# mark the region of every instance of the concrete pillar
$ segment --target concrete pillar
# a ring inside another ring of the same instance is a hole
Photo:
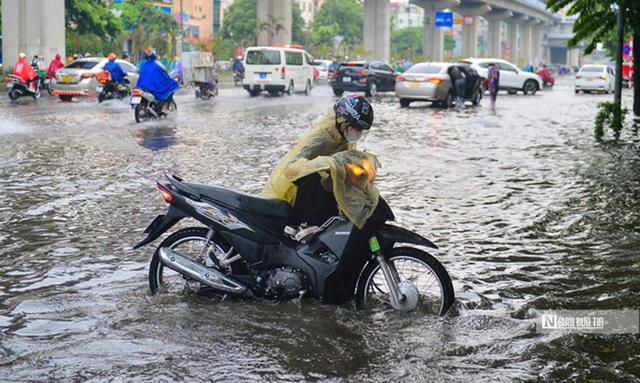
[[[492,10],[491,5],[484,3],[478,3],[480,4],[468,5],[462,5],[455,8],[455,12],[463,17],[462,36],[462,57],[477,57],[477,35],[478,17]],[[474,22],[470,25],[465,25],[464,22],[465,17],[472,17]]]
[[[506,61],[507,60],[517,65],[519,57],[519,46],[518,25],[528,20],[528,16],[522,15],[521,16],[513,17],[507,20],[507,38],[510,54],[508,58],[505,52]]]
[[[534,18],[526,22],[524,25],[523,41],[521,43],[523,49],[522,58],[527,62],[532,62],[532,63],[536,61],[536,46],[539,46],[539,35],[537,26],[542,22],[538,19]]]
[[[507,10],[505,11],[492,11],[487,13],[482,16],[484,18],[488,21],[488,41],[489,39],[488,52],[489,56],[495,58],[499,58],[502,56],[501,45],[501,28],[502,20],[506,19],[513,16],[513,12]]]
[[[434,17],[436,11],[440,11],[460,4],[460,0],[441,0],[437,1],[421,0],[411,0],[410,2],[419,6],[424,9],[424,18],[423,22],[424,28],[423,53],[423,57],[425,61],[444,61],[444,39],[443,28],[435,27]]]
[[[536,65],[542,61],[542,31],[547,27],[543,24],[539,24],[533,27],[532,34],[532,62]]]
[[[520,44],[521,49],[521,53],[520,57],[524,60],[524,62],[532,61],[532,53],[531,49],[532,43],[531,44],[532,29],[532,25],[528,22],[521,26],[521,30],[522,32]],[[515,64],[519,67],[519,63],[516,60]]]
[[[35,55],[44,56],[47,64],[54,58],[57,53],[61,54],[63,61],[66,57],[65,46],[65,9],[64,0],[2,0],[2,30],[3,42],[2,53],[5,68],[13,67],[17,60],[20,52],[24,52],[29,60]]]
[[[390,9],[388,0],[366,0],[364,3],[364,14],[363,41],[364,49],[369,52],[369,57],[373,59],[390,59]]]
[[[257,45],[264,45],[268,46],[280,44],[291,44],[292,40],[292,4],[293,0],[261,0],[257,2],[258,34]]]

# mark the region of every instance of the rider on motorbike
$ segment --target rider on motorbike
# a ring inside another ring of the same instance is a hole
[[[293,206],[294,215],[297,222],[309,225],[321,225],[329,218],[338,215],[338,206],[357,227],[361,228],[369,217],[378,202],[378,192],[369,182],[358,187],[347,187],[341,182],[332,182],[332,180],[345,180],[344,169],[347,165],[366,161],[372,169],[368,169],[370,181],[375,175],[375,168],[378,164],[377,159],[374,155],[353,150],[364,131],[370,129],[374,118],[373,108],[365,97],[354,94],[346,94],[337,100],[331,112],[325,115],[310,132],[303,136],[295,146],[285,155],[271,174],[262,192],[263,196],[285,200]]]
[[[110,72],[111,77],[112,81],[118,84],[118,88],[121,89],[124,84],[125,77],[127,76],[127,73],[123,70],[119,64],[115,62],[116,57],[115,53],[110,53],[108,56],[108,62],[104,65],[104,69]]]
[[[149,49],[144,52],[145,61],[141,64],[139,77],[136,86],[141,89],[151,92],[158,101],[162,103],[162,113],[168,113],[168,102],[172,94],[178,89],[180,85],[177,81],[170,77],[168,73],[156,62],[157,57],[155,51]]]
[[[64,67],[64,65],[61,60],[61,56],[58,52],[55,57],[50,63],[48,67],[46,75],[49,79],[55,77],[55,71],[63,67]]]
[[[36,92],[34,79],[35,80],[37,75],[35,71],[31,65],[26,61],[26,55],[20,52],[18,61],[15,66],[13,74],[21,78],[21,79],[27,86],[30,91]]]
[[[234,72],[240,74],[241,76],[245,69],[242,62],[242,56],[237,56],[233,63],[232,67]]]

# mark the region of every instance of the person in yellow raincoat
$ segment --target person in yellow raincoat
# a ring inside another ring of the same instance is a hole
[[[373,108],[367,99],[362,96],[354,94],[346,94],[337,100],[330,112],[323,116],[316,126],[301,138],[297,144],[284,156],[271,174],[261,194],[265,197],[283,199],[292,204],[296,223],[319,226],[332,216],[337,216],[340,209],[357,227],[362,228],[377,205],[379,193],[372,183],[375,178],[375,171],[379,164],[375,155],[355,150],[357,141],[361,138],[364,130],[370,129],[374,118]]]

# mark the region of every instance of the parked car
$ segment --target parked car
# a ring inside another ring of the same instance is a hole
[[[396,78],[399,73],[392,69],[388,64],[383,61],[349,61],[341,63],[335,71],[331,80],[333,91],[336,96],[340,96],[346,91],[364,92],[368,96],[374,96],[380,91],[394,91]]]
[[[319,73],[317,80],[322,81],[327,81],[328,79],[328,74],[330,65],[331,67],[332,61],[330,60],[324,60],[320,59],[318,60],[314,60],[312,64],[318,71]]]
[[[455,98],[454,91],[449,73],[449,68],[456,65],[467,75],[467,89],[465,93],[464,99],[470,101],[475,105],[479,104],[482,97],[481,79],[476,70],[469,65],[440,62],[424,62],[415,64],[405,72],[400,74],[396,78],[395,89],[395,93],[402,107],[408,107],[412,101],[428,101],[448,108],[452,106]]]
[[[613,93],[615,88],[615,75],[612,69],[606,65],[583,65],[575,76],[575,80],[574,89],[576,94],[582,91],[585,93],[590,93],[593,91],[598,92]]]
[[[71,101],[72,97],[98,97],[96,89],[100,84],[94,76],[104,70],[104,65],[108,62],[108,58],[92,57],[78,59],[57,70],[55,75],[50,84],[52,95],[59,96],[62,101]],[[117,59],[115,60],[127,74],[128,80],[132,89],[136,86],[139,75],[138,69],[128,61]]]
[[[490,63],[494,63],[498,68],[500,72],[500,84],[499,89],[507,91],[509,93],[514,94],[520,91],[527,95],[533,95],[544,86],[541,77],[537,74],[523,71],[512,64],[502,59],[486,58],[468,58],[459,61],[470,65],[475,69],[482,78],[487,79],[487,68]]]

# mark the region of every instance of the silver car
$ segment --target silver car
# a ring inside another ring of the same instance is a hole
[[[74,97],[97,97],[96,89],[100,84],[94,75],[104,70],[104,66],[108,62],[108,58],[92,57],[81,58],[70,63],[64,67],[56,71],[55,76],[52,80],[50,86],[52,90],[52,94],[59,96],[62,101],[70,101]],[[128,61],[117,59],[115,60],[127,74],[128,80],[132,89],[136,86],[139,74],[138,69]]]

